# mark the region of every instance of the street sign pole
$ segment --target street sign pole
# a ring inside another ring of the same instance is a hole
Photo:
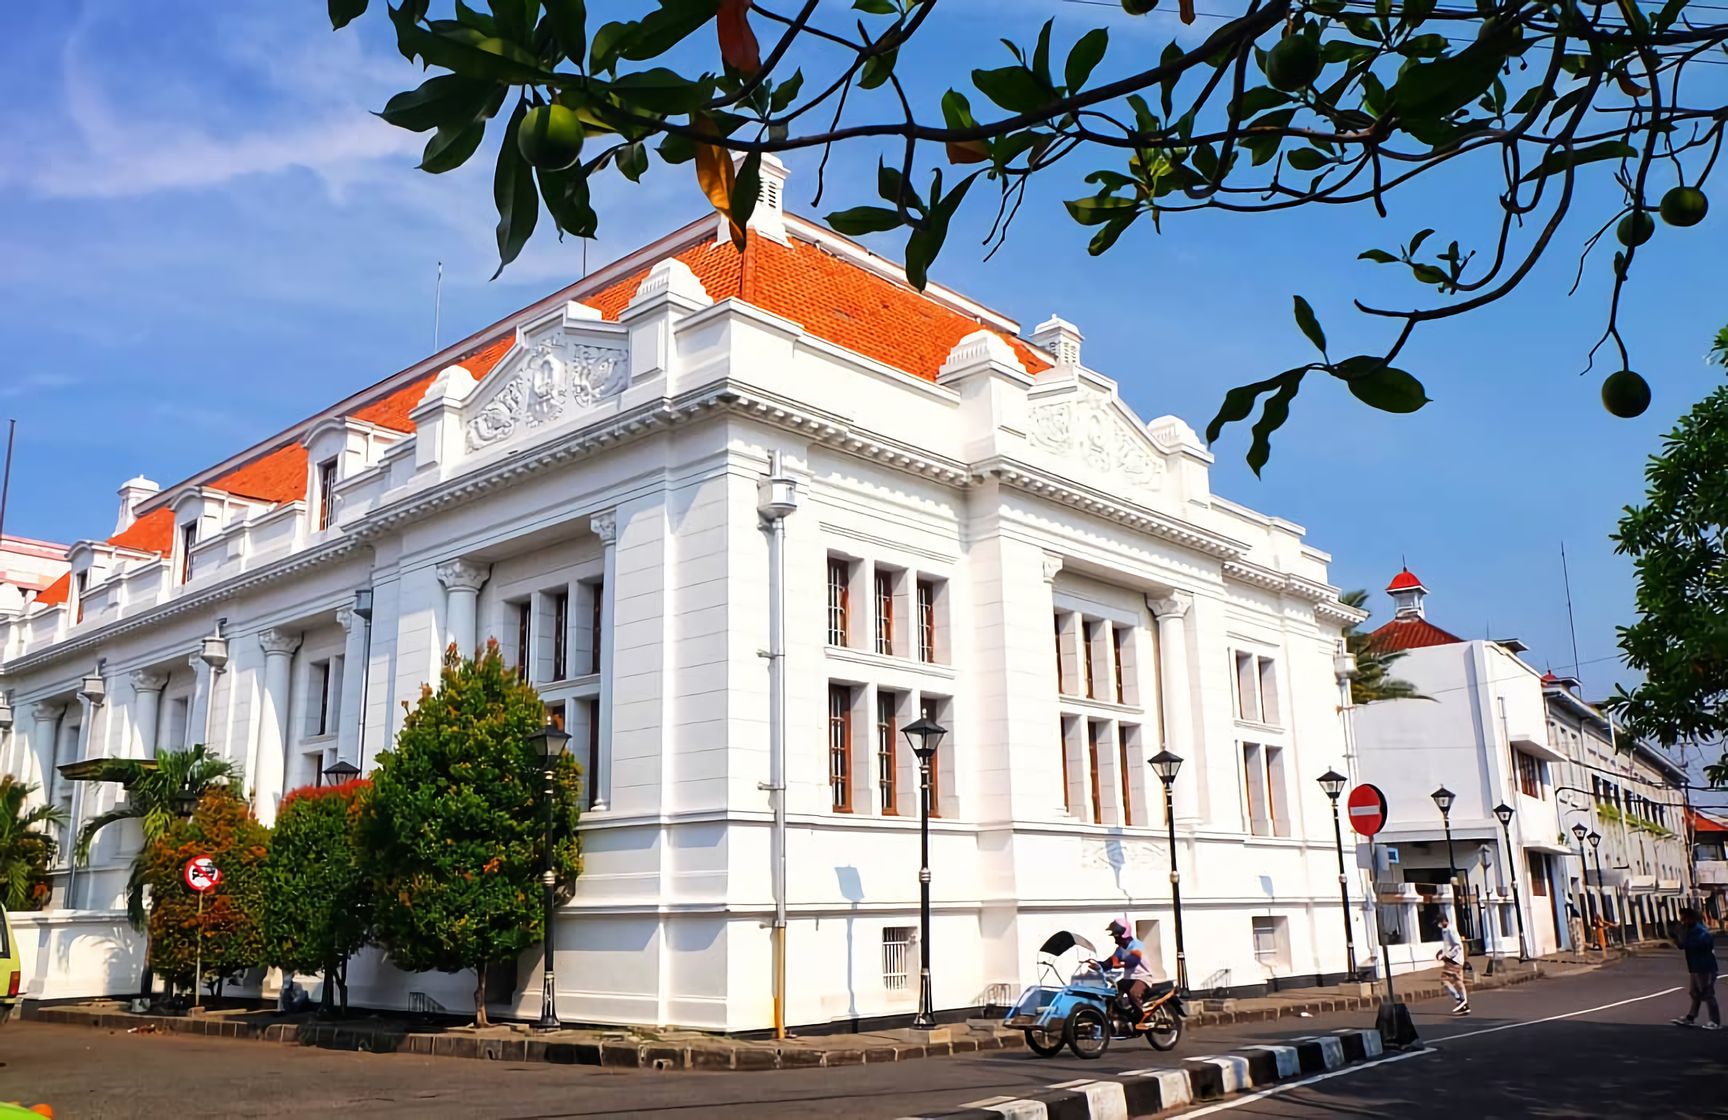
[[[202,948],[204,933],[202,922],[202,915],[205,893],[202,889],[197,894],[197,930],[195,960],[194,991],[194,1008],[201,1008]]]
[[[1390,947],[1382,937],[1380,941],[1380,953],[1386,981],[1386,999],[1377,1010],[1377,1028],[1386,1047],[1401,1049],[1417,1043],[1419,1039],[1407,1007],[1398,1000],[1395,991]],[[1387,823],[1387,803],[1383,793],[1375,785],[1364,783],[1351,790],[1346,803],[1352,829],[1368,839],[1370,848],[1371,879],[1377,882],[1380,847],[1374,839]]]

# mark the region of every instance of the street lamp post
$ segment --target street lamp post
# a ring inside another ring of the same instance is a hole
[[[1591,846],[1593,860],[1596,866],[1599,891],[1604,890],[1605,886],[1600,860],[1599,846],[1602,839],[1601,834],[1593,830],[1586,837]],[[1604,938],[1603,945],[1603,951],[1605,952],[1606,944]]]
[[[549,720],[543,728],[528,738],[540,761],[544,780],[543,795],[543,814],[544,828],[542,868],[543,904],[543,977],[541,1012],[535,1028],[542,1030],[556,1030],[561,1027],[555,1008],[555,940],[554,936],[556,875],[554,868],[555,785],[554,772],[557,759],[564,751],[571,736]]]
[[[1583,904],[1581,920],[1587,931],[1593,924],[1592,905],[1588,891],[1589,864],[1585,852],[1585,844],[1588,828],[1581,822],[1575,824],[1571,830],[1577,841],[1580,860],[1580,900]],[[1588,948],[1589,935],[1586,931],[1584,948]]]
[[[1454,923],[1458,912],[1457,887],[1457,873],[1449,815],[1456,796],[1442,784],[1430,796],[1442,815],[1448,855],[1448,883],[1453,897]]]
[[[1503,802],[1494,808],[1494,814],[1502,825],[1506,848],[1506,864],[1513,896],[1514,908],[1519,938],[1519,959],[1526,962],[1529,958],[1516,871],[1516,863],[1510,838],[1509,826],[1515,810]]]
[[[1176,985],[1178,993],[1186,993],[1188,987],[1179,874],[1176,849],[1173,804],[1173,784],[1184,759],[1165,748],[1148,761],[1163,785],[1170,865],[1169,873],[1175,929],[1176,961]]]
[[[940,742],[947,732],[941,725],[925,715],[906,727],[904,733],[918,761],[920,781],[921,864],[919,873],[920,893],[920,982],[919,1008],[912,1024],[914,1029],[929,1030],[935,1027],[931,982],[930,915],[930,890],[931,878],[929,854],[930,782],[931,766]]]
[[[1330,769],[1317,780],[1330,800],[1338,864],[1338,876],[1347,953],[1348,975],[1352,982],[1357,978],[1358,970],[1353,940],[1348,883],[1342,846],[1340,819],[1338,805],[1340,796],[1348,784],[1348,778]]]

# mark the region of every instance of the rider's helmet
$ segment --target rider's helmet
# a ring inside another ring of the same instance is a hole
[[[1107,928],[1112,937],[1119,942],[1128,940],[1128,932],[1124,924],[1119,920],[1112,920]]]

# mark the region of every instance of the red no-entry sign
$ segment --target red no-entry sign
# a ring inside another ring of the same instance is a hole
[[[1361,835],[1372,837],[1384,828],[1387,818],[1387,802],[1382,792],[1374,785],[1365,783],[1354,788],[1347,798],[1347,811],[1351,827]]]

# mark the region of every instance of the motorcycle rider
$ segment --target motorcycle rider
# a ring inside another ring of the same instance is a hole
[[[1121,1002],[1128,1008],[1128,1020],[1137,1027],[1144,1015],[1143,1008],[1152,974],[1146,965],[1143,942],[1132,936],[1121,920],[1113,920],[1107,928],[1117,947],[1115,952],[1102,963],[1103,967],[1122,970],[1122,977],[1115,982]]]

